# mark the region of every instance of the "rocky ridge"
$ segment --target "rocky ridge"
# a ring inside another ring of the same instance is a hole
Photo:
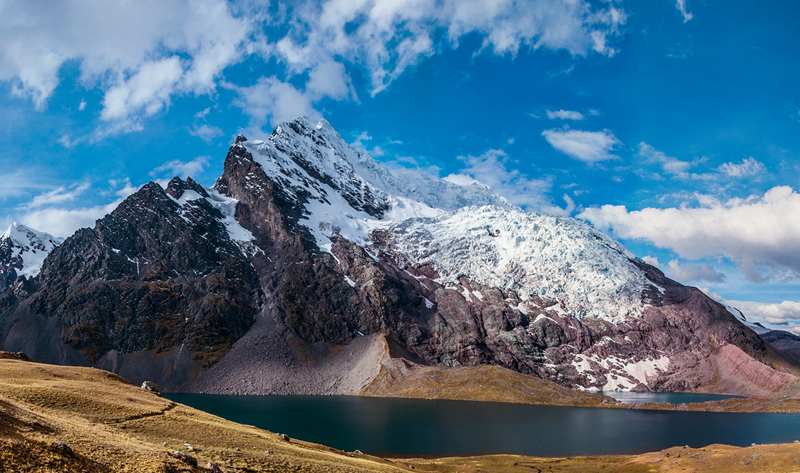
[[[113,370],[137,382],[151,378],[164,389],[247,394],[357,394],[397,359],[420,366],[453,367],[495,365],[583,390],[723,391],[734,394],[779,392],[794,381],[795,366],[722,306],[696,289],[682,286],[630,254],[624,247],[578,220],[525,213],[478,183],[460,178],[407,182],[348,145],[328,123],[300,119],[279,125],[267,141],[250,141],[240,135],[227,154],[223,174],[212,188],[176,178],[164,189],[151,182],[90,229],[82,229],[53,251],[23,292],[6,291],[0,300],[0,331],[3,349],[26,352],[37,360],[94,365]],[[720,384],[720,373],[737,379]],[[763,368],[776,375],[763,377]]]

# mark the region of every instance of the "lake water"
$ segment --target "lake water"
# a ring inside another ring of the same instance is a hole
[[[715,443],[745,446],[755,443],[785,443],[800,439],[800,415],[651,411],[452,401],[370,398],[343,396],[233,396],[190,394],[168,394],[169,399],[203,410],[227,419],[348,451],[358,450],[379,455],[433,456],[505,453],[550,456],[638,453],[682,445],[700,447]]]
[[[732,398],[741,398],[737,396],[733,396],[709,394],[687,393],[649,393],[629,392],[612,391],[600,393],[614,398],[622,402],[628,403],[665,402],[674,404],[687,403],[694,403],[710,401],[714,401]]]

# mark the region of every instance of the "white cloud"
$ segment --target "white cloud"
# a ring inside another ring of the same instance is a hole
[[[76,63],[80,71],[80,80],[88,89],[98,86],[107,93],[104,101],[103,118],[110,120],[128,119],[150,114],[168,104],[170,95],[177,93],[204,94],[213,91],[221,71],[241,58],[247,46],[248,35],[259,18],[251,16],[234,17],[229,3],[223,0],[141,0],[134,2],[86,2],[78,0],[65,0],[44,8],[32,2],[0,2],[0,81],[9,82],[17,95],[30,97],[38,109],[42,109],[60,81],[61,68],[68,60]]]
[[[661,269],[661,265],[659,261],[656,257],[649,255],[648,255],[641,258],[644,262],[648,264],[657,268]]]
[[[80,183],[70,186],[69,188],[62,186],[47,192],[37,195],[29,202],[23,205],[22,208],[31,209],[57,204],[74,201],[79,196],[83,194],[89,187],[89,183]]]
[[[576,120],[578,121],[586,119],[583,114],[577,111],[562,110],[554,111],[546,110],[546,114],[548,118],[552,120],[556,119],[565,120]]]
[[[579,216],[602,230],[611,231],[619,238],[647,240],[659,247],[671,249],[684,258],[693,260],[721,255],[739,264],[740,268],[751,281],[760,282],[788,271],[791,278],[800,274],[800,195],[788,186],[779,186],[771,189],[762,196],[752,196],[746,199],[732,199],[724,203],[712,198],[703,199],[700,207],[652,208],[630,211],[624,206],[607,205],[586,209]]]
[[[739,164],[733,163],[731,162],[722,164],[718,169],[718,171],[730,177],[738,178],[742,177],[755,176],[764,173],[766,170],[765,166],[760,162],[751,157],[745,159]]]
[[[49,187],[44,184],[39,176],[34,175],[36,171],[29,169],[21,169],[13,172],[0,174],[0,180],[3,184],[0,187],[0,199],[5,199],[19,197],[41,189]]]
[[[129,178],[118,180],[110,180],[109,185],[114,189],[113,194],[118,197],[123,199],[134,193],[138,191],[139,187],[133,186]]]
[[[667,276],[680,282],[686,283],[703,281],[712,282],[724,282],[726,278],[724,274],[719,272],[708,263],[694,264],[687,263],[682,265],[677,259],[671,260],[666,266],[662,265],[656,257],[648,256],[641,258],[644,262],[663,270]]]
[[[132,185],[129,179],[124,179],[107,181],[110,187],[109,192],[100,192],[99,195],[103,195],[116,197],[112,202],[100,205],[71,208],[66,208],[55,205],[70,202],[90,188],[88,184],[76,184],[68,189],[61,188],[38,196],[32,201],[31,205],[23,206],[27,211],[18,217],[18,221],[33,228],[61,237],[67,237],[73,234],[77,229],[86,227],[93,228],[96,220],[103,217],[114,210],[126,198],[140,189]]]
[[[311,69],[335,57],[368,69],[373,94],[380,92],[407,69],[448,45],[457,45],[462,37],[476,33],[483,39],[482,50],[501,55],[507,54],[516,55],[522,47],[566,50],[575,55],[583,55],[592,50],[605,55],[613,55],[616,51],[608,45],[626,19],[626,15],[613,4],[594,6],[585,0],[558,1],[550,0],[531,0],[527,1],[499,0],[491,2],[480,0],[400,0],[388,1],[366,0],[329,0],[321,3],[307,2],[292,10],[294,27],[273,49],[296,73]],[[446,31],[446,41],[442,45],[436,38],[441,30]],[[342,70],[339,77],[347,80]]]
[[[325,97],[329,97],[338,100],[345,99],[356,95],[343,65],[332,60],[328,60],[314,66],[309,73],[309,79],[306,85],[306,92],[316,100]]]
[[[71,139],[69,135],[62,135],[61,137],[55,140],[65,148],[69,149],[82,142],[82,138]]]
[[[785,301],[778,303],[766,303],[750,301],[727,300],[725,303],[738,309],[744,313],[748,320],[765,322],[767,324],[780,325],[784,325],[792,321],[800,320],[800,302],[792,301]]]
[[[200,156],[192,160],[188,161],[172,160],[157,167],[151,172],[151,176],[159,176],[168,175],[169,177],[178,176],[185,178],[188,177],[197,177],[205,168],[211,159],[207,156]]]
[[[606,160],[611,160],[619,158],[612,154],[613,148],[622,143],[608,130],[593,132],[574,130],[559,130],[553,129],[542,132],[542,136],[556,149],[566,154],[572,158],[591,164]]]
[[[561,208],[553,205],[548,195],[553,182],[549,179],[533,179],[521,174],[517,169],[508,170],[507,166],[509,159],[508,155],[502,150],[491,149],[479,156],[469,156],[460,158],[467,165],[457,174],[445,178],[453,182],[466,179],[476,180],[485,184],[514,204],[529,210],[542,212],[557,215],[569,215],[575,208],[574,202],[565,193],[564,198],[567,207]]]
[[[38,210],[25,214],[20,218],[20,222],[26,225],[39,230],[47,232],[59,237],[67,237],[73,234],[77,229],[85,227],[93,227],[96,220],[104,216],[114,210],[122,200],[120,199],[109,204],[92,207],[77,208],[73,209],[55,208],[55,207]]]
[[[645,142],[641,142],[639,145],[638,155],[643,158],[649,163],[661,166],[664,173],[683,178],[689,177],[688,171],[695,163],[680,160],[676,158],[668,156]]]
[[[224,135],[224,132],[220,128],[206,124],[201,124],[199,125],[195,125],[192,129],[188,130],[190,135],[195,136],[199,138],[209,144],[213,139]]]
[[[683,22],[685,23],[691,20],[693,17],[692,13],[688,12],[686,6],[686,0],[676,0],[676,7],[680,12],[683,17]]]
[[[0,82],[7,82],[15,94],[30,98],[38,109],[43,109],[62,79],[62,67],[69,62],[79,69],[79,81],[86,89],[103,91],[101,118],[108,123],[94,137],[143,129],[140,120],[167,108],[176,95],[214,94],[225,68],[255,53],[287,67],[273,91],[289,93],[289,99],[271,98],[280,109],[304,108],[324,97],[357,100],[346,66],[366,70],[372,94],[378,93],[422,59],[457,45],[464,36],[476,35],[483,40],[479,53],[514,56],[524,49],[564,50],[576,56],[593,52],[609,56],[616,53],[613,43],[627,17],[615,2],[594,3],[587,0],[492,0],[306,0],[276,10],[269,19],[262,2],[229,2],[225,0],[142,0],[134,2],[87,2],[80,0],[65,0],[44,8],[33,2],[0,2]],[[287,35],[275,43],[267,42],[265,28],[289,24]],[[288,88],[295,84],[302,98]],[[83,100],[78,109],[87,107]]]
[[[724,282],[726,278],[724,274],[717,271],[710,265],[706,263],[702,263],[698,265],[690,264],[681,264],[676,260],[672,260],[668,263],[667,270],[667,274],[674,279],[683,282],[696,282],[700,281],[715,282]]]
[[[306,94],[300,91],[291,84],[281,81],[275,77],[260,78],[256,85],[249,87],[233,87],[237,92],[239,96],[234,103],[253,119],[254,123],[259,126],[267,121],[273,125],[280,122],[292,120],[300,116],[306,116],[315,120],[321,118],[320,114],[314,109],[311,98]]]
[[[158,112],[167,105],[173,92],[184,72],[181,62],[177,55],[157,61],[150,61],[142,64],[138,71],[128,79],[109,89],[104,97],[104,107],[101,113],[101,118],[105,120],[119,120],[128,118],[132,115],[150,116]]]

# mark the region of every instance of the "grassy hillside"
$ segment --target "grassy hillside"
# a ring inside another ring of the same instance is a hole
[[[349,453],[293,439],[285,439],[274,433],[235,423],[174,403],[130,384],[118,376],[96,369],[46,365],[18,359],[12,355],[0,354],[0,473],[55,472],[61,473],[84,472],[238,472],[395,472],[406,471],[515,473],[536,471],[559,472],[661,472],[684,471],[800,471],[800,444],[767,445],[744,448],[713,446],[702,449],[674,448],[644,455],[564,458],[538,458],[504,455],[468,458],[388,460],[357,453]],[[197,467],[174,454],[178,450],[197,462]]]

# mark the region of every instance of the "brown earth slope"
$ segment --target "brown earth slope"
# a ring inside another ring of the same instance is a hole
[[[562,458],[539,458],[510,455],[436,459],[383,459],[357,453],[348,453],[294,439],[286,440],[276,434],[231,422],[169,401],[128,383],[116,375],[96,369],[53,366],[24,361],[12,355],[0,353],[0,471],[6,473],[27,472],[214,472],[386,472],[413,471],[453,472],[634,472],[768,471],[779,472],[800,471],[800,444],[764,445],[742,448],[717,445],[696,449],[678,447],[642,455]],[[180,450],[198,462],[196,467],[173,455]]]

